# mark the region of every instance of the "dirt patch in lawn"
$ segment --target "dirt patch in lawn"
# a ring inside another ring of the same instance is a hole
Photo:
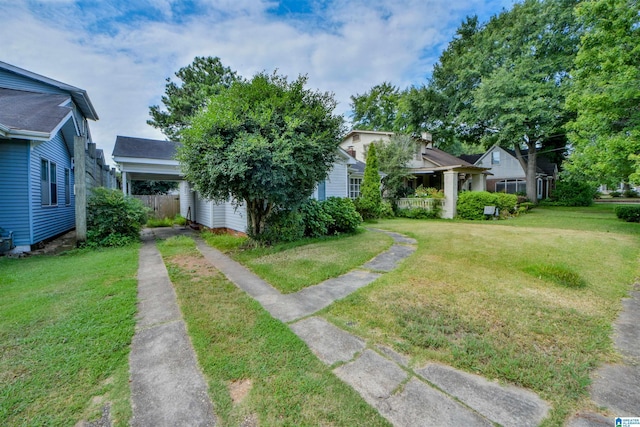
[[[219,272],[202,257],[187,255],[176,255],[171,258],[171,262],[184,271],[194,275],[196,277],[210,277],[215,275]]]
[[[249,379],[244,379],[231,382],[228,387],[229,389],[230,395],[234,404],[237,404],[244,400],[250,391],[252,387],[252,381]]]

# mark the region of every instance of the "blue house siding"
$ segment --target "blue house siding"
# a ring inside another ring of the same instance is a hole
[[[29,152],[30,142],[25,140],[0,140],[0,158],[4,161],[0,169],[0,192],[3,196],[3,201],[0,205],[0,227],[14,232],[14,245],[31,245],[31,239],[29,203]]]
[[[0,87],[10,89],[28,91],[33,92],[46,93],[67,94],[60,89],[50,85],[4,70],[0,70]]]
[[[60,132],[53,139],[44,143],[32,142],[30,169],[31,192],[30,196],[32,210],[33,244],[73,229],[75,225],[75,207],[73,194],[70,195],[70,204],[65,204],[65,168],[70,170],[71,162],[71,156]],[[41,163],[43,159],[56,164],[57,204],[53,206],[42,206]],[[69,193],[73,193],[73,176],[70,176]]]

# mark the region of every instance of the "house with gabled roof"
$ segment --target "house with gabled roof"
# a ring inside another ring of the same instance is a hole
[[[444,191],[445,197],[442,214],[442,218],[453,218],[456,214],[457,198],[459,190],[466,189],[473,191],[482,191],[486,189],[486,178],[489,173],[488,168],[474,165],[460,158],[450,154],[433,146],[431,135],[423,132],[422,138],[416,140],[414,157],[406,164],[415,179],[407,180],[407,186],[415,189],[419,186],[436,188]],[[352,130],[344,138],[340,146],[349,153],[357,160],[366,162],[365,154],[369,144],[376,142],[387,142],[395,134],[391,132],[370,131],[362,130]]]
[[[493,192],[504,192],[512,194],[521,193],[526,194],[526,176],[524,167],[518,160],[515,152],[504,148],[498,145],[494,145],[488,149],[485,153],[474,155],[464,155],[460,157],[477,166],[491,169],[492,176],[487,179],[487,190]],[[557,164],[550,161],[543,155],[539,153],[536,157],[537,168],[536,171],[536,192],[538,200],[548,198],[551,191],[555,186],[559,172]],[[522,154],[526,159],[527,151],[523,149]]]
[[[180,164],[176,157],[177,150],[180,144],[176,142],[121,136],[117,136],[112,156],[121,171],[124,194],[131,195],[131,181],[157,180],[180,181],[180,214],[192,223],[201,225],[210,229],[245,233],[247,229],[247,218],[246,207],[243,201],[230,200],[223,202],[215,202],[202,197],[189,182],[185,181],[180,169]],[[349,181],[351,174],[361,177],[363,169],[358,169],[357,161],[343,150],[338,148],[333,166],[324,180],[318,183],[311,197],[321,201],[331,197],[349,197]]]
[[[48,240],[73,229],[76,225],[74,185],[76,181],[74,155],[76,138],[82,138],[86,150],[95,149],[88,126],[88,120],[98,120],[98,115],[85,90],[40,75],[0,61],[0,194],[4,195],[0,213],[0,227],[13,233],[13,243],[18,251],[29,251],[33,245]],[[101,163],[102,174],[105,165]]]

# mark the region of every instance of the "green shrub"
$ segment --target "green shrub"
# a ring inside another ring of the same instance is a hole
[[[386,200],[382,201],[380,217],[383,218],[393,218],[395,215],[393,206],[391,202]]]
[[[303,239],[305,229],[302,214],[296,210],[287,210],[283,209],[272,213],[268,218],[265,225],[265,229],[261,235],[257,236],[250,232],[250,237],[255,240],[262,243],[269,244],[280,242],[290,242]]]
[[[434,219],[440,217],[440,213],[439,209],[429,211],[425,209],[419,208],[411,208],[409,209],[399,209],[397,212],[397,216],[399,217],[415,219]]]
[[[362,223],[362,218],[356,210],[355,206],[351,199],[335,197],[330,197],[322,203],[323,209],[332,219],[331,223],[328,227],[328,234],[347,233],[351,233],[357,230],[358,226]]]
[[[550,199],[555,205],[566,206],[591,206],[597,192],[596,188],[587,182],[568,179],[561,180],[556,183],[556,188],[551,192]]]
[[[320,237],[328,234],[328,226],[332,223],[333,219],[325,210],[325,209],[321,203],[314,199],[309,199],[303,203],[300,208],[300,212],[302,216],[305,230],[304,235],[308,237]]]
[[[426,188],[421,185],[415,189],[414,197],[429,198],[444,199],[444,194],[443,190],[439,190],[435,188],[431,187]]]
[[[639,197],[639,193],[632,189],[628,189],[623,192],[623,196],[626,198],[635,198]]]
[[[358,198],[355,205],[358,213],[365,219],[375,219],[380,217],[382,201],[380,186],[380,179],[375,144],[370,144],[368,149],[363,181],[361,188],[361,197]]]
[[[613,191],[609,192],[609,194],[610,196],[616,198],[614,197],[619,197],[623,194],[621,192],[617,191]]]
[[[485,218],[484,211],[484,206],[497,206],[497,202],[496,193],[492,193],[484,191],[474,191],[472,192],[466,191],[459,194],[457,206],[457,216],[463,219],[476,220],[480,220]]]
[[[618,218],[623,220],[627,222],[640,222],[640,205],[635,206],[621,205],[615,207],[615,213]]]
[[[93,189],[87,203],[87,246],[123,246],[138,240],[140,231],[147,218],[147,208],[137,199],[130,197],[125,197],[121,191],[101,187]]]
[[[502,193],[494,193],[496,199],[495,205],[499,210],[500,215],[505,216],[508,214],[512,214],[516,213],[518,201],[518,196],[514,194]]]

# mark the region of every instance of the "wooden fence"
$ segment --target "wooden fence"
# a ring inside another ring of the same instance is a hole
[[[442,207],[444,203],[444,199],[426,198],[400,198],[397,203],[398,209],[410,209],[417,208],[432,211],[437,207]]]
[[[134,197],[142,201],[143,204],[151,210],[150,217],[158,219],[169,218],[173,218],[180,213],[180,202],[179,195],[134,195]]]

